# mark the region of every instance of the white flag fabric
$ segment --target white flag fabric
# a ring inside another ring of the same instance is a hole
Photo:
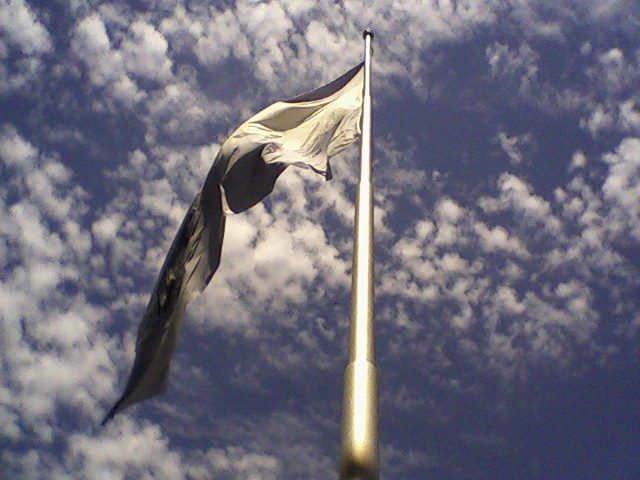
[[[194,298],[206,287],[219,265],[226,214],[243,212],[263,200],[272,190],[279,175],[290,165],[311,169],[327,180],[331,179],[330,158],[354,142],[359,137],[364,76],[361,63],[332,82],[318,89],[286,101],[277,102],[258,113],[240,125],[222,145],[202,188],[193,201],[171,246],[160,273],[138,331],[134,364],[123,394],[104,419],[103,425],[116,414],[129,406],[162,393],[166,389],[171,357],[175,348],[187,303]]]

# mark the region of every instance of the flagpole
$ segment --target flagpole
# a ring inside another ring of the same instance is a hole
[[[374,355],[374,309],[373,212],[372,160],[370,70],[373,32],[367,28],[363,33],[365,48],[361,151],[359,179],[357,188],[356,201],[352,279],[352,291],[349,359],[344,375],[343,410],[342,415],[340,461],[340,480],[375,480],[379,479],[377,424],[377,377]]]

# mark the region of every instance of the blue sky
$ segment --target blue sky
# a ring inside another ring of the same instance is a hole
[[[311,172],[288,169],[267,201],[228,219],[221,266],[207,290],[188,308],[166,395],[129,409],[103,429],[98,424],[121,392],[132,363],[136,330],[157,274],[175,232],[226,136],[244,119],[273,102],[320,86],[362,61],[362,28],[375,29],[373,77],[376,208],[376,293],[382,479],[635,479],[640,468],[640,349],[640,12],[635,1],[474,0],[417,2],[218,2],[167,0],[126,2],[0,0],[0,455],[0,479],[271,479],[334,478],[337,466],[341,390],[347,345],[354,191],[358,150],[355,145],[331,161],[335,179],[324,184]]]

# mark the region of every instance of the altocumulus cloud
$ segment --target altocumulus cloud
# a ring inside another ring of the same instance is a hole
[[[499,470],[510,478],[620,478],[639,465],[627,451],[637,445],[620,424],[636,425],[615,407],[637,398],[625,388],[640,328],[638,264],[640,173],[640,53],[637,4],[631,1],[505,1],[374,2],[242,1],[214,5],[176,0],[141,4],[0,0],[0,477],[9,479],[98,478],[226,479],[327,478],[334,474],[349,296],[355,147],[334,161],[334,181],[318,184],[308,172],[286,172],[269,200],[229,220],[221,267],[210,287],[189,309],[167,396],[140,406],[100,430],[96,424],[119,391],[132,360],[136,328],[170,241],[226,135],[241,121],[270,102],[308,90],[342,73],[361,60],[361,28],[370,24],[375,30],[376,213],[383,478],[494,478]],[[547,416],[592,397],[589,416],[603,415],[598,391],[611,392],[608,427]],[[585,433],[568,446],[555,434],[553,450],[535,442],[555,429]],[[597,450],[589,437],[622,438],[616,452]],[[536,450],[558,461],[540,463]],[[601,382],[603,372],[621,382]],[[602,455],[617,459],[606,468]],[[567,464],[552,456],[563,451]],[[523,436],[513,424],[534,433]]]

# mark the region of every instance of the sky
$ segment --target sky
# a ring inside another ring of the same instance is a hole
[[[379,381],[381,479],[636,479],[640,468],[640,16],[636,0],[597,0],[269,1],[139,0],[135,1],[51,0],[0,0],[0,480],[117,479],[336,479],[343,374],[347,356],[353,217],[358,145],[332,159],[334,179],[324,183],[312,172],[291,168],[282,175],[272,195],[251,210],[228,218],[221,265],[208,288],[188,308],[165,395],[130,408],[103,428],[98,424],[123,390],[133,360],[136,331],[169,244],[226,136],[253,112],[328,82],[363,60],[362,28],[375,30],[372,74],[376,235],[376,352]]]

